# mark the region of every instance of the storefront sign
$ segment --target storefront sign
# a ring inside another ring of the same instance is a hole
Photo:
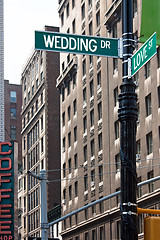
[[[0,142],[0,240],[13,240],[14,238],[14,143],[12,142]]]

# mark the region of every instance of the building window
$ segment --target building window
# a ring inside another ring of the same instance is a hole
[[[113,74],[115,74],[118,70],[118,59],[117,58],[113,58]]]
[[[42,136],[41,141],[41,153],[45,152],[44,151],[44,141]]]
[[[88,209],[89,208],[85,209],[85,220],[89,219],[88,218]],[[89,240],[88,235],[88,233],[85,233],[85,240]]]
[[[66,197],[66,189],[64,189],[63,192],[63,198],[65,201]]]
[[[116,197],[116,201],[117,207],[120,203],[120,195],[119,193]],[[116,189],[116,192],[119,192],[120,191],[120,187]]]
[[[43,116],[42,114],[41,121],[41,130],[43,130]]]
[[[36,102],[36,111],[38,111],[38,99]]]
[[[76,98],[73,103],[73,108],[74,116],[76,114],[77,110],[77,103]]]
[[[75,18],[72,23],[72,31],[74,35],[76,30],[75,20]]]
[[[97,86],[101,86],[101,72],[102,71],[98,72],[97,77]]]
[[[98,167],[99,171],[99,182],[102,182],[103,180],[103,165],[101,165]]]
[[[30,119],[30,112],[28,112],[27,116],[27,120],[29,123]]]
[[[103,213],[104,211],[104,202],[102,200],[99,204],[99,209],[100,213]],[[103,198],[103,196],[99,197],[102,198]],[[100,239],[101,239],[101,238],[100,237]]]
[[[142,186],[138,187],[137,188],[137,195],[139,199],[142,195]],[[137,183],[140,183],[142,180],[141,176],[137,178]]]
[[[88,189],[88,177],[87,173],[84,177],[84,191],[87,191]]]
[[[149,193],[153,192],[154,190],[154,183],[152,182],[150,183],[148,183],[148,187]],[[151,172],[150,170],[147,174],[147,178],[148,180],[154,178],[154,174],[153,169]]]
[[[62,103],[65,99],[65,88],[62,88]]]
[[[115,163],[116,169],[116,173],[119,172],[120,172],[120,155],[119,152],[116,156],[115,154]]]
[[[85,59],[82,63],[82,68],[83,76],[87,75],[86,74],[86,61]]]
[[[74,129],[74,142],[78,141],[77,140],[77,125]]]
[[[99,151],[103,149],[102,137],[102,133],[101,132],[98,136],[98,149]]]
[[[67,95],[71,94],[70,93],[70,81],[68,81],[67,88]]]
[[[90,68],[94,67],[93,66],[93,56],[91,54],[89,57]]]
[[[72,120],[71,119],[71,107],[69,105],[68,110],[68,121]]]
[[[157,89],[158,91],[158,106],[160,109],[160,87],[159,85]]]
[[[72,10],[75,6],[75,0],[72,0]]]
[[[95,182],[95,169],[91,171],[91,182]]]
[[[11,138],[12,140],[16,140],[16,126],[12,125],[10,127],[10,132]]]
[[[113,38],[117,38],[117,21],[113,26]]]
[[[16,108],[10,108],[10,116],[12,119],[16,119]]]
[[[99,230],[100,234],[100,238],[98,239],[105,240],[104,229],[104,227],[100,227],[100,232]]]
[[[72,186],[70,184],[69,189],[69,200],[72,200]]]
[[[76,85],[76,81],[77,75],[75,73],[73,76],[73,89],[74,89]]]
[[[152,112],[151,98],[151,94],[149,94],[149,95],[145,97],[146,109],[146,116],[149,116]]]
[[[66,163],[64,163],[63,166],[63,178],[67,177],[66,176]]]
[[[94,216],[96,213],[96,205],[93,205],[92,208],[92,215]],[[94,229],[93,231],[95,231]],[[92,237],[92,239],[93,239],[93,238]]]
[[[69,16],[69,4],[68,2],[66,9],[66,15],[68,19]]]
[[[87,129],[87,119],[86,115],[83,119],[83,132],[85,133]]]
[[[16,98],[16,92],[14,91],[10,91],[10,102],[12,102],[16,103],[17,99]]]
[[[146,78],[150,77],[151,73],[151,70],[150,61],[146,63],[145,66],[145,78],[148,79]]]
[[[88,0],[88,4],[89,6],[92,5],[92,0]]]
[[[133,0],[133,15],[134,17],[138,10],[137,7],[137,0]]]
[[[90,122],[91,128],[94,124],[94,111],[93,109],[90,113]]]
[[[43,72],[41,72],[40,77],[41,83],[43,80]]]
[[[87,145],[85,145],[83,149],[84,161],[84,162],[87,161]]]
[[[41,94],[41,106],[43,103],[43,91]]]
[[[76,170],[78,167],[78,158],[76,153],[74,156],[74,166]]]
[[[87,97],[86,88],[84,88],[83,91],[83,101],[85,102]]]
[[[160,126],[158,127],[159,131],[159,149],[160,147]]]
[[[81,13],[82,21],[85,17],[85,4],[83,4],[81,8]]]
[[[91,156],[94,156],[95,154],[95,146],[94,141],[93,139],[90,143],[91,151]]]
[[[63,112],[62,117],[62,125],[64,128],[65,124],[65,112]]]
[[[34,93],[34,84],[32,87],[32,96]]]
[[[114,90],[114,106],[117,106],[118,102],[118,85]]]
[[[69,132],[68,135],[68,147],[72,146],[71,145],[71,132]]]
[[[26,77],[24,80],[24,92],[26,89]]]
[[[119,121],[118,120],[114,123],[115,131],[115,140],[119,138]]]
[[[25,152],[26,148],[26,138],[24,136],[23,143],[23,149]]]
[[[117,221],[117,240],[121,240],[121,222],[119,221]]]
[[[66,146],[65,136],[63,139],[63,153],[65,150],[65,144]]]
[[[69,174],[71,173],[72,168],[71,163],[71,159],[69,159],[68,162]]]
[[[36,89],[38,89],[39,81],[37,78],[36,83]]]
[[[100,25],[100,11],[98,11],[96,15],[96,26],[99,27]]]
[[[89,24],[89,35],[93,35],[93,31],[92,20]]]
[[[61,17],[61,26],[65,25],[64,24],[64,12],[62,13],[60,19]]]
[[[90,96],[91,98],[94,94],[94,88],[93,79],[90,83]]]
[[[147,153],[148,155],[152,153],[153,151],[153,145],[152,136],[152,132],[151,132],[146,135],[147,149]]]
[[[98,120],[102,119],[102,104],[101,101],[98,105]]]
[[[78,181],[76,181],[75,184],[75,197],[79,196],[78,195]]]

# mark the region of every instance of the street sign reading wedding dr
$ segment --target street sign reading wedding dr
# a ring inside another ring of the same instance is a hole
[[[66,34],[51,32],[45,32],[35,31],[35,49],[40,50],[54,51],[61,52],[66,52],[86,55],[84,54],[90,55],[107,56],[116,58],[121,57],[120,50],[120,39],[110,38],[104,38],[92,36],[80,35],[70,34]]]
[[[134,75],[155,55],[157,51],[156,48],[156,31],[141,47],[129,60],[128,63],[129,77],[132,77]]]

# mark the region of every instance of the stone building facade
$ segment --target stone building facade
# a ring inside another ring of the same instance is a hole
[[[96,200],[120,190],[120,125],[118,121],[118,96],[120,92],[120,86],[122,82],[122,60],[108,57],[68,54],[62,53],[60,59],[60,75],[57,80],[57,87],[60,93],[61,135],[61,165],[62,173],[61,190],[62,216],[63,216]],[[137,181],[140,182],[158,176],[160,173],[159,163],[160,157],[160,124],[159,120],[160,108],[160,51],[157,47],[157,55],[144,66],[134,77],[138,99],[137,105],[139,112],[137,124],[137,132],[136,141]],[[122,30],[121,0],[83,0],[79,1],[71,0],[59,0],[59,13],[61,25],[60,32],[84,35],[91,35],[105,37],[122,38]],[[105,201],[77,214],[63,221],[62,237],[66,240],[111,239],[120,239],[120,197],[118,196]],[[159,208],[160,204],[159,198],[160,192],[159,183],[155,182],[151,184],[145,185],[137,190],[137,202],[140,207]],[[136,40],[140,35],[141,13],[141,1],[133,0],[133,31]],[[139,217],[139,238],[143,239],[143,222],[144,214]],[[141,45],[139,44],[135,46],[135,52]]]

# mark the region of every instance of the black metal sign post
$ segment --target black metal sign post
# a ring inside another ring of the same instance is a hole
[[[135,92],[135,86],[134,82],[132,78],[128,78],[128,58],[132,57],[134,44],[133,33],[133,0],[122,0],[122,22],[123,52],[122,73],[123,81],[121,87],[121,92],[119,96],[119,120],[121,124],[121,148],[120,152],[121,158],[121,240],[138,240],[137,221],[136,191],[137,187],[136,178],[136,123],[138,114],[136,102],[137,102],[137,96]]]

